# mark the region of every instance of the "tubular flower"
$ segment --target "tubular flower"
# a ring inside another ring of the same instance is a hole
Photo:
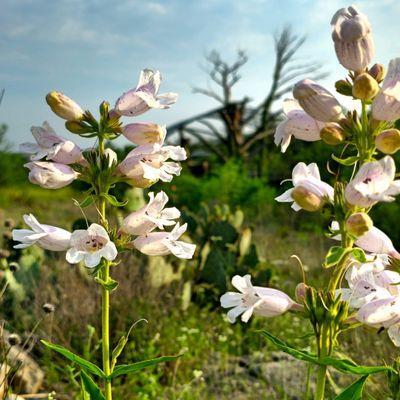
[[[102,258],[104,258],[109,261],[113,261],[117,256],[118,253],[115,244],[111,241],[107,232],[102,226],[94,223],[90,225],[87,230],[77,230],[72,233],[69,249],[66,254],[66,259],[69,263],[74,264],[84,261],[87,268],[94,268],[100,263]]]
[[[82,119],[84,115],[84,112],[80,106],[74,101],[60,92],[53,91],[46,95],[46,101],[54,113],[63,119],[70,121],[78,121]]]
[[[390,61],[387,74],[383,81],[381,89],[377,96],[375,98],[372,104],[372,115],[374,119],[385,121],[394,121],[400,118],[400,58],[397,58]]]
[[[34,161],[35,162],[30,162],[24,165],[26,167],[30,170],[29,175],[29,179],[31,183],[36,184],[44,188],[51,189],[56,189],[64,187],[68,185],[80,175],[67,165],[63,164],[50,162]]]
[[[325,122],[337,122],[343,115],[341,106],[335,97],[326,89],[310,79],[304,79],[295,84],[293,91],[293,95],[307,114],[318,121]]]
[[[36,243],[40,247],[46,250],[57,251],[66,251],[69,246],[71,235],[71,233],[61,228],[44,224],[40,224],[32,214],[27,214],[23,216],[25,224],[29,226],[32,230],[26,229],[13,229],[12,236],[14,241],[20,242],[20,244],[15,245],[14,248],[19,249],[26,248]]]
[[[122,132],[125,137],[132,142],[137,145],[141,145],[157,143],[163,143],[166,136],[166,127],[153,123],[134,123],[126,125],[122,128]]]
[[[187,230],[187,224],[180,226],[178,222],[171,232],[151,232],[145,235],[138,236],[133,242],[133,244],[141,253],[151,256],[162,256],[172,254],[179,258],[186,259],[192,259],[196,246],[193,244],[177,240]]]
[[[400,296],[391,296],[386,298],[381,298],[367,303],[360,308],[357,314],[356,318],[364,324],[377,328],[387,328],[400,322]]]
[[[395,176],[395,164],[393,159],[389,156],[385,156],[382,160],[367,163],[361,166],[361,167],[352,181],[346,186],[345,193],[346,201],[352,205],[362,207],[369,207],[380,201],[389,202],[394,200],[394,196],[400,193],[400,180],[394,180]]]
[[[20,150],[25,153],[32,154],[31,160],[36,161],[46,158],[48,160],[52,160],[58,163],[65,164],[70,164],[78,162],[82,159],[82,150],[73,142],[57,136],[55,132],[48,123],[46,120],[41,127],[32,127],[31,130],[32,134],[36,141],[36,143],[24,143],[20,146]]]
[[[292,136],[298,139],[306,141],[317,141],[321,139],[320,135],[320,131],[324,126],[325,124],[314,119],[304,112],[296,100],[286,99],[283,103],[283,111],[287,118],[286,120],[281,122],[277,127],[274,137],[275,145],[281,145],[281,152],[284,153],[289,146]]]
[[[253,286],[251,282],[251,275],[242,276],[237,275],[232,278],[232,285],[241,293],[231,292],[225,293],[220,299],[222,308],[232,308],[227,314],[228,319],[231,323],[235,322],[237,317],[242,315],[241,320],[246,323],[253,314],[265,317],[272,317],[281,315],[297,304],[285,293],[275,289]]]
[[[303,208],[310,211],[315,211],[321,207],[327,201],[333,201],[334,189],[328,184],[322,181],[319,173],[318,166],[314,163],[309,164],[308,167],[305,163],[301,162],[294,167],[291,180],[294,187],[289,189],[281,195],[275,198],[276,201],[281,202],[293,202],[292,207],[296,212]]]
[[[180,212],[176,207],[168,208],[164,208],[168,201],[168,196],[162,191],[155,196],[153,192],[149,192],[149,203],[145,206],[137,211],[133,212],[124,219],[121,229],[124,232],[133,235],[144,235],[154,230],[155,228],[164,229],[164,226],[169,226],[177,224],[174,220],[180,217]]]
[[[340,9],[336,12],[331,21],[332,31],[332,38],[334,42],[335,49],[338,60],[346,69],[359,72],[365,69],[371,61],[375,53],[375,49],[371,31],[371,26],[368,18],[357,10],[353,5],[349,7]]]
[[[128,91],[118,98],[114,110],[117,114],[125,116],[137,116],[142,114],[152,108],[161,109],[168,108],[177,101],[178,95],[175,93],[171,93],[157,94],[162,79],[159,71],[155,72],[149,69],[146,69],[141,71],[138,84],[136,88]]]
[[[131,180],[134,185],[140,187],[147,187],[159,180],[169,182],[173,179],[173,175],[179,175],[181,170],[180,164],[175,162],[167,162],[169,158],[176,161],[181,161],[187,158],[185,150],[179,146],[165,146],[161,143],[156,143],[139,146],[132,150],[118,166],[119,171]]]

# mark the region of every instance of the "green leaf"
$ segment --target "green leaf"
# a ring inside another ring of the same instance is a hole
[[[116,281],[110,278],[107,282],[102,279],[98,277],[95,277],[94,280],[108,291],[110,291],[110,292],[114,290],[118,287],[119,283]]]
[[[291,355],[297,359],[319,365],[331,366],[339,371],[343,373],[366,375],[388,371],[394,371],[394,369],[388,366],[360,366],[348,359],[336,359],[329,356],[318,358],[317,356],[306,351],[297,349],[287,344],[268,332],[264,330],[259,332],[268,340],[281,350]]]
[[[343,257],[348,253],[348,250],[339,246],[334,246],[329,249],[325,259],[324,265],[323,263],[324,268],[329,268],[334,266],[338,264]]]
[[[102,370],[99,367],[92,363],[73,353],[67,349],[59,345],[54,344],[41,339],[41,343],[52,350],[53,350],[64,356],[64,357],[77,364],[84,370],[100,377],[104,379],[106,377]]]
[[[336,397],[335,396],[335,400],[361,400],[362,398],[362,394],[368,375],[364,375],[366,376],[363,376],[345,389],[345,390]]]
[[[85,392],[89,394],[89,396],[88,400],[105,400],[105,398],[100,389],[97,385],[92,379],[86,372],[82,370],[80,374],[82,385]]]
[[[354,165],[359,159],[359,157],[357,156],[351,156],[347,158],[343,159],[340,158],[332,154],[332,158],[337,162],[342,165],[349,166]]]
[[[367,261],[365,253],[361,248],[353,248],[351,252],[351,253],[354,258],[355,259],[361,263],[366,263]]]
[[[136,324],[136,323],[132,324],[127,333],[127,334],[121,337],[118,342],[117,345],[112,352],[111,369],[111,371],[113,371],[116,364],[118,358],[122,352],[128,341],[132,330]],[[138,322],[141,321],[140,319]]]
[[[118,201],[116,197],[112,195],[104,193],[102,196],[107,199],[108,202],[112,205],[116,207],[121,207],[125,206],[128,202],[129,201],[124,201],[122,202]]]
[[[109,380],[122,375],[133,373],[145,368],[156,365],[160,363],[174,361],[183,355],[179,355],[177,356],[165,356],[148,360],[142,361],[136,363],[116,366],[112,373],[109,377]]]
[[[89,196],[87,197],[80,203],[79,204],[80,207],[83,208],[87,207],[94,203],[94,198],[93,196]]]

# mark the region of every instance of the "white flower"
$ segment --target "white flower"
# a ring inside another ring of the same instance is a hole
[[[36,184],[44,188],[51,189],[56,189],[64,187],[68,185],[80,175],[67,165],[63,164],[50,162],[34,161],[23,165],[30,170],[28,178],[31,183]]]
[[[310,79],[304,79],[295,84],[293,90],[293,96],[308,115],[317,120],[323,122],[337,122],[343,115],[341,106],[335,97],[326,89]]]
[[[187,230],[187,224],[180,226],[178,222],[171,232],[151,232],[145,235],[139,236],[133,241],[134,246],[141,252],[144,254],[152,256],[162,256],[172,254],[179,258],[186,259],[192,258],[196,247],[196,245],[177,240]]]
[[[187,158],[185,149],[179,146],[163,146],[163,143],[153,143],[139,146],[132,150],[118,166],[120,172],[126,176],[138,187],[146,187],[159,180],[169,182],[173,179],[173,175],[180,175],[181,167],[179,163],[166,161],[170,158],[176,161],[181,161]]]
[[[174,207],[170,208],[164,208],[168,201],[168,196],[162,191],[155,196],[153,192],[149,193],[150,200],[148,204],[140,209],[132,213],[125,218],[121,227],[121,230],[132,235],[144,235],[154,230],[155,228],[164,229],[164,226],[171,226],[177,224],[174,220],[180,217],[180,213],[178,209]]]
[[[378,161],[369,162],[361,166],[361,167],[352,181],[350,181],[345,190],[345,197],[348,203],[361,207],[369,207],[380,201],[389,202],[394,200],[394,196],[400,193],[400,180],[394,180],[395,176],[395,164],[393,158],[389,156],[386,156]]]
[[[163,126],[153,123],[148,123],[138,122],[126,125],[122,128],[122,132],[125,137],[129,140],[137,145],[140,145],[156,143],[163,143],[167,133],[165,125]]]
[[[107,232],[102,226],[94,223],[90,225],[87,230],[77,230],[72,233],[71,238],[70,247],[66,254],[66,259],[69,263],[74,264],[84,261],[86,267],[91,268],[95,267],[100,263],[102,258],[104,258],[109,261],[114,260],[117,256],[117,250],[115,244],[111,241]]]
[[[82,153],[80,148],[74,143],[58,136],[48,123],[45,121],[41,127],[32,127],[31,131],[37,143],[24,143],[20,146],[20,150],[25,153],[32,154],[31,160],[36,161],[46,158],[48,160],[52,160],[58,163],[65,164],[70,164],[78,162],[82,159]]]
[[[394,246],[390,238],[382,231],[373,225],[366,233],[356,239],[355,245],[359,247],[365,251],[372,254],[385,254],[397,259],[400,259],[400,255]],[[334,232],[339,232],[339,225],[337,221],[333,221],[331,225],[331,230]],[[341,234],[337,234],[331,238],[337,240],[341,240]]]
[[[277,126],[274,138],[275,144],[281,146],[281,152],[284,153],[288,147],[293,136],[297,139],[308,141],[317,141],[321,139],[320,135],[320,131],[325,125],[325,123],[317,121],[310,116],[301,108],[296,100],[286,99],[283,103],[283,111],[287,118],[286,120],[282,122]]]
[[[69,246],[71,235],[71,233],[61,228],[44,224],[40,224],[32,214],[23,216],[24,222],[32,229],[14,229],[12,233],[14,241],[21,242],[13,247],[17,249],[22,249],[30,246],[36,244],[44,249],[54,251],[66,251]]]
[[[294,187],[288,190],[276,198],[274,199],[279,202],[293,202],[292,207],[295,211],[297,211],[304,208],[297,203],[292,196],[294,191],[299,188],[303,189],[305,195],[304,202],[307,203],[307,194],[311,201],[316,201],[316,205],[320,206],[322,202],[326,200],[333,201],[334,189],[328,184],[322,181],[319,173],[318,166],[314,163],[309,164],[308,167],[305,163],[301,162],[294,167],[291,180]],[[317,203],[319,199],[320,204]]]
[[[400,118],[400,58],[397,58],[390,61],[388,71],[384,80],[380,91],[372,103],[372,115],[375,120],[394,121]]]
[[[241,293],[231,292],[227,292],[221,297],[220,301],[223,308],[232,308],[227,314],[229,322],[234,323],[238,315],[242,315],[241,320],[247,323],[253,313],[260,316],[268,317],[272,317],[280,315],[292,308],[296,303],[288,296],[285,293],[275,289],[253,286],[251,282],[251,275],[242,276],[237,275],[232,278],[232,285]]]
[[[371,26],[368,19],[364,14],[359,12],[354,5],[337,11],[333,17],[331,22],[332,28],[332,38],[334,42],[336,54],[340,63],[346,68],[353,71],[363,71],[371,61],[374,55],[375,51],[374,45],[371,33]]]
[[[146,69],[141,71],[139,82],[136,88],[124,93],[117,101],[115,105],[115,110],[119,115],[130,116],[136,116],[142,114],[152,108],[164,109],[169,107],[177,101],[178,95],[175,93],[171,93],[157,94],[158,92],[161,81],[161,75],[159,71],[155,72],[149,69]]]
[[[376,328],[380,328],[382,327],[387,328],[400,322],[400,296],[392,296],[385,298],[381,298],[367,303],[361,307],[357,313],[356,318],[362,323]]]

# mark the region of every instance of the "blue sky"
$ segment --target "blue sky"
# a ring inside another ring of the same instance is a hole
[[[297,33],[307,35],[307,41],[298,56],[305,60],[313,59],[324,63],[325,69],[331,74],[323,83],[332,88],[333,81],[342,77],[346,72],[337,64],[330,36],[330,17],[339,8],[350,4],[343,1],[331,0],[182,0],[117,0],[113,2],[100,0],[1,0],[0,29],[0,88],[6,88],[6,95],[0,107],[0,121],[9,124],[8,140],[15,145],[30,139],[30,125],[39,125],[46,119],[55,127],[60,135],[65,135],[62,122],[50,112],[44,100],[45,94],[52,90],[59,90],[70,96],[85,108],[96,110],[98,104],[104,99],[113,103],[120,93],[136,85],[140,69],[147,67],[160,70],[164,77],[161,91],[174,91],[180,94],[179,102],[170,110],[149,112],[138,120],[168,124],[216,106],[211,100],[192,92],[192,87],[206,85],[207,78],[201,67],[204,54],[214,48],[231,60],[238,48],[246,49],[250,59],[242,72],[243,78],[234,92],[238,98],[248,94],[256,103],[267,91],[273,63],[273,34],[288,22]],[[376,60],[385,63],[400,54],[400,2],[396,0],[366,0],[354,2],[371,20],[377,49]]]

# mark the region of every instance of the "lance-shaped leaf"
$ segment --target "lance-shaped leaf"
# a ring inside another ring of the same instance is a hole
[[[69,360],[78,365],[85,371],[92,374],[96,375],[104,379],[106,376],[100,368],[94,364],[73,353],[67,349],[59,345],[54,344],[41,339],[42,344],[51,349],[57,352],[62,355]]]
[[[332,158],[337,162],[342,165],[346,166],[350,166],[355,164],[359,159],[359,157],[357,156],[351,156],[347,158],[343,159],[340,158],[332,154]]]
[[[303,350],[297,349],[287,344],[265,330],[260,332],[263,336],[281,350],[300,360],[312,363],[318,365],[330,366],[343,373],[365,375],[388,371],[392,371],[396,372],[391,366],[360,366],[348,359],[337,359],[329,356],[318,358],[318,356]]]
[[[121,375],[133,373],[145,368],[156,365],[160,363],[174,361],[183,355],[179,355],[177,356],[164,356],[131,364],[124,364],[116,366],[113,372],[108,378],[112,379]]]
[[[335,396],[335,400],[361,400],[363,391],[368,375],[364,375],[366,376],[363,376],[345,389],[345,390],[336,397]]]
[[[105,400],[105,398],[100,389],[90,376],[84,371],[82,370],[80,374],[81,381],[82,385],[82,389],[84,390],[84,396],[88,397],[88,400]]]

